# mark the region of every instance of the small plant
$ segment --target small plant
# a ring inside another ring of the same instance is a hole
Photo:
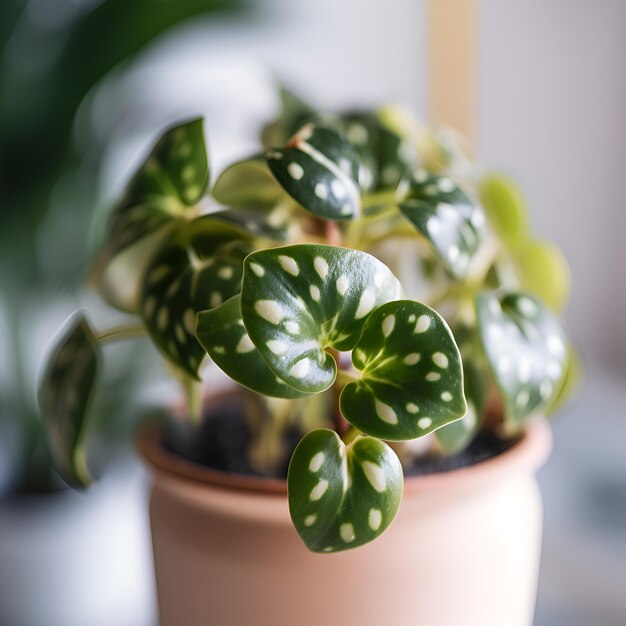
[[[146,332],[180,379],[187,394],[190,420],[201,419],[200,371],[207,355],[247,393],[265,404],[266,432],[281,456],[287,413],[304,436],[293,452],[288,473],[289,505],[294,526],[311,551],[333,552],[365,544],[380,535],[393,521],[403,493],[403,462],[417,454],[408,441],[423,437],[430,454],[453,455],[467,447],[482,428],[514,436],[533,415],[549,413],[567,392],[572,352],[553,312],[562,306],[567,293],[567,268],[556,248],[530,238],[523,200],[514,185],[499,175],[482,176],[449,133],[433,133],[393,106],[376,112],[323,115],[285,92],[283,116],[263,131],[264,152],[229,166],[210,189],[202,120],[193,120],[167,130],[133,178],[112,215],[110,231],[95,269],[98,285],[107,302],[135,317],[133,325],[96,333],[81,312],[74,316],[54,348],[40,388],[40,402],[57,468],[68,483],[81,487],[92,481],[84,446],[90,399],[97,375],[101,342]],[[257,466],[270,467],[272,459],[256,454]]]

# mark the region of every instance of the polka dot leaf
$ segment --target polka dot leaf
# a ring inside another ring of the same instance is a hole
[[[111,218],[110,231],[96,268],[95,279],[103,296],[112,306],[133,313],[137,312],[140,292],[140,281],[146,269],[146,265],[152,255],[176,226],[178,220],[195,209],[195,204],[206,192],[209,174],[202,120],[197,119],[179,125],[166,131],[130,181],[123,197],[114,210]]]
[[[211,214],[212,219],[225,222],[240,230],[244,236],[260,239],[264,239],[276,242],[284,242],[287,234],[287,226],[286,222],[273,222],[270,215],[269,219],[257,212],[240,209],[235,210],[227,210]]]
[[[421,303],[403,300],[382,305],[369,315],[361,335],[352,352],[352,360],[355,367],[362,372],[360,380],[345,385],[340,397],[341,410],[346,419],[355,427],[369,435],[392,441],[414,439],[461,418],[467,412],[463,389],[463,376],[460,354],[452,333],[443,319],[433,310]]]
[[[199,312],[197,316],[196,336],[201,344],[216,364],[231,378],[248,389],[267,396],[286,398],[297,398],[308,394],[296,390],[277,377],[273,371],[269,368],[259,352],[251,341],[243,324],[240,311],[240,298],[237,294],[221,305],[209,310]]]
[[[287,143],[284,147],[268,149],[265,154],[270,169],[279,183],[290,196],[304,208],[316,215],[327,219],[340,220],[352,219],[359,216],[361,212],[360,190],[358,185],[359,167],[359,157],[352,145],[339,133],[332,128],[310,123],[302,127]]]
[[[399,282],[385,265],[367,253],[332,246],[311,244],[300,244],[255,252],[245,259],[241,297],[241,312],[245,326],[252,341],[275,374],[294,388],[306,392],[319,392],[331,387],[336,375],[336,361],[325,349],[332,348],[339,351],[349,351],[357,341],[368,314],[379,305],[400,297],[401,289]]]
[[[198,369],[206,353],[195,337],[196,313],[217,306],[240,291],[243,261],[250,249],[242,238],[240,230],[227,223],[216,220],[209,215],[190,222],[182,223],[170,241],[156,254],[145,276],[141,301],[141,314],[154,341],[161,351],[173,362],[194,378],[198,377]]]
[[[520,425],[531,415],[549,409],[560,389],[567,359],[567,342],[559,323],[545,305],[538,299],[528,294],[519,292],[480,294],[476,300],[477,319],[482,344],[495,380],[503,401],[507,420],[514,425]]]
[[[423,169],[418,169],[401,183],[400,188],[406,188],[404,198],[398,203],[402,213],[425,238],[446,269],[456,278],[461,279],[467,275],[472,259],[478,250],[484,235],[484,215],[480,207],[448,177],[433,174]]]
[[[55,467],[65,481],[75,487],[86,487],[93,481],[86,462],[84,445],[85,431],[92,392],[99,368],[99,351],[96,340],[88,323],[82,314],[77,314],[69,322],[67,328],[50,355],[47,366],[39,387],[39,404],[47,431],[49,447]]]
[[[202,119],[196,119],[168,129],[161,137],[145,161],[139,168],[131,180],[121,201],[114,211],[108,243],[108,251],[111,256],[180,216],[187,208],[192,207],[201,199],[207,189],[209,174]]]
[[[302,439],[292,456],[288,473],[288,497],[291,517],[297,531],[309,550],[316,552],[336,552],[357,547],[373,540],[382,534],[392,522],[398,509],[403,490],[403,475],[400,461],[391,448],[381,441],[370,437],[360,436],[346,446],[335,432],[327,429],[319,429],[311,432]]]

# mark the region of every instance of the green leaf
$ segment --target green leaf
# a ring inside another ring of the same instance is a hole
[[[542,302],[528,293],[508,293],[502,294],[480,294],[476,300],[477,319],[482,344],[495,380],[503,400],[507,420],[516,425],[522,424],[525,419],[532,414],[544,411],[552,404],[561,387],[567,356],[566,338],[558,322]]]
[[[463,375],[459,350],[448,326],[441,316],[424,304],[411,301],[395,301],[378,307],[368,318],[363,328],[362,334],[352,353],[353,365],[363,373],[358,381],[349,383],[342,391],[340,399],[341,410],[346,419],[358,429],[370,435],[392,441],[411,439],[422,436],[464,416],[466,409],[463,388]]]
[[[359,181],[361,188],[367,191],[375,192],[395,189],[405,174],[415,163],[417,159],[417,154],[413,146],[398,135],[386,128],[375,113],[348,113],[341,117],[341,129],[347,138],[357,149],[363,165],[363,170],[360,174]]]
[[[221,221],[213,219],[210,215],[182,224],[169,242],[155,256],[145,276],[141,302],[141,314],[155,343],[170,360],[194,378],[198,378],[198,371],[205,352],[195,337],[196,312],[220,305],[240,290],[243,260],[250,250],[242,239],[240,229]]]
[[[285,142],[307,121],[316,113],[315,109],[292,92],[283,86],[281,86],[279,93],[281,101],[281,111],[279,117],[264,128],[262,132],[262,137],[263,145],[268,147],[281,144]]]
[[[268,211],[276,206],[286,195],[273,176],[263,156],[258,155],[237,162],[226,168],[218,178],[212,190],[212,196],[219,203],[229,207],[260,211]]]
[[[441,428],[436,431],[437,440],[444,453],[448,455],[457,454],[468,446],[477,434],[485,414],[486,404],[486,372],[474,358],[463,358],[464,392],[467,404],[467,412],[462,418]]]
[[[519,272],[519,276],[522,289],[532,292],[538,296],[555,312],[560,313],[565,306],[569,297],[571,282],[571,277],[568,263],[560,249],[554,244],[548,241],[530,240],[518,248],[515,258]]]
[[[146,160],[133,177],[122,200],[113,213],[111,231],[107,246],[108,254],[111,258],[121,250],[179,217],[199,201],[206,191],[209,175],[202,119],[197,119],[174,126],[164,133]]]
[[[561,386],[555,397],[553,402],[546,410],[546,415],[551,415],[564,407],[578,388],[584,375],[584,366],[580,355],[574,346],[569,344],[565,372]]]
[[[281,148],[273,148],[265,152],[268,166],[284,190],[303,207],[315,215],[328,219],[339,220],[352,219],[359,216],[361,212],[360,190],[357,183],[359,175],[359,158],[352,145],[339,133],[334,129],[309,123],[304,126]]]
[[[270,369],[248,336],[241,317],[240,308],[240,298],[238,294],[212,310],[198,312],[197,319],[196,334],[199,341],[215,363],[232,379],[255,392],[268,396],[286,398],[295,398],[308,395],[289,386]]]
[[[341,351],[350,350],[358,339],[368,314],[379,305],[398,298],[402,291],[398,281],[384,264],[366,253],[338,247],[310,244],[301,244],[256,252],[246,257],[241,296],[241,313],[246,328],[251,339],[271,369],[283,380],[296,389],[310,393],[323,391],[331,386],[336,377],[336,362],[326,349],[331,348]]]
[[[72,486],[87,486],[93,481],[86,462],[84,443],[85,430],[91,397],[99,366],[99,350],[94,336],[82,313],[73,317],[64,333],[50,355],[47,366],[39,387],[39,403],[47,431],[49,444],[55,467],[65,481]]]
[[[524,242],[528,235],[528,209],[522,191],[513,180],[501,174],[491,173],[481,180],[479,186],[479,195],[489,219],[500,238],[509,246],[513,248]]]
[[[405,188],[405,196],[399,205],[401,211],[427,240],[447,270],[455,277],[461,279],[467,275],[471,262],[479,247],[483,237],[484,216],[481,209],[451,178],[430,173],[423,169],[419,169],[401,183],[401,187]]]
[[[211,219],[219,221],[223,221],[239,229],[242,235],[246,237],[253,238],[268,239],[272,241],[281,242],[285,241],[287,234],[287,224],[283,222],[272,222],[271,215],[267,217],[256,212],[242,209],[232,210],[222,211],[210,214]]]
[[[297,446],[290,463],[288,475],[288,495],[291,518],[299,534],[308,548],[316,552],[336,552],[356,547],[371,541],[384,532],[394,519],[402,496],[403,486],[403,477],[401,464],[394,452],[384,442],[368,437],[359,437],[346,447],[334,430],[318,429],[306,435]]]

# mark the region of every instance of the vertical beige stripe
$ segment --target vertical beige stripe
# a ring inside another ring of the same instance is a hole
[[[432,123],[451,126],[466,135],[471,147],[475,149],[478,132],[478,30],[479,26],[478,13],[480,0],[427,0],[427,93],[429,118]]]

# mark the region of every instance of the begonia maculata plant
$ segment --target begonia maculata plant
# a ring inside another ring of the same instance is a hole
[[[513,439],[534,417],[549,414],[568,392],[573,352],[557,319],[569,291],[567,266],[557,248],[530,235],[523,197],[510,179],[478,169],[451,131],[427,129],[398,107],[334,114],[321,113],[284,91],[282,116],[264,129],[259,153],[232,164],[212,181],[201,118],[180,123],[165,131],[130,181],[111,215],[109,233],[95,265],[95,280],[104,299],[131,317],[129,326],[95,331],[82,311],[70,318],[54,345],[40,385],[40,402],[56,467],[67,483],[80,488],[92,480],[86,449],[90,400],[99,372],[101,342],[145,333],[172,367],[187,394],[190,422],[203,420],[202,376],[211,376],[213,363],[238,384],[239,392],[264,403],[268,431],[282,451],[286,413],[302,438],[291,454],[287,478],[289,506],[293,523],[308,549],[329,553],[359,546],[378,537],[393,521],[403,493],[403,463],[418,454],[457,456],[485,429]],[[252,455],[260,468],[272,465],[258,450]]]

